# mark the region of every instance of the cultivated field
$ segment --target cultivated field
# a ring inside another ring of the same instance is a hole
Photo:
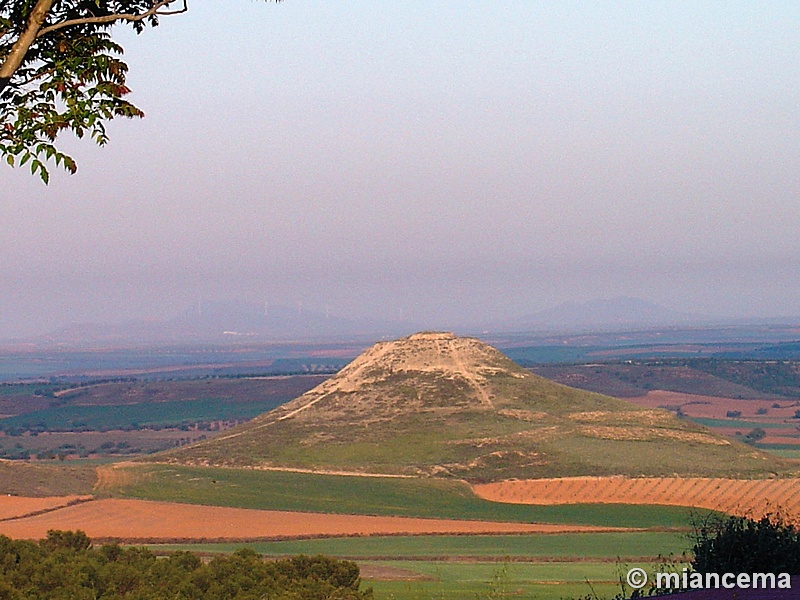
[[[577,477],[571,478],[508,481],[472,486],[478,497],[497,502],[543,505],[581,503],[609,503],[670,505],[695,507],[735,514],[758,516],[778,510],[789,517],[800,515],[800,479],[735,480],[716,478],[636,478],[614,477]]]
[[[620,591],[618,576],[621,569],[637,565],[654,572],[661,561],[656,555],[680,557],[690,544],[684,532],[637,532],[493,535],[359,537],[252,543],[246,546],[261,554],[275,557],[297,554],[315,555],[319,553],[357,561],[365,584],[375,588],[376,598],[399,600],[485,598],[516,597],[556,600],[590,597],[610,598]],[[156,551],[190,550],[209,553],[234,551],[238,546],[231,544],[196,544],[186,545],[153,546]]]
[[[99,468],[100,493],[116,497],[266,510],[297,511],[326,513],[417,517],[421,518],[563,524],[634,528],[686,528],[690,522],[691,510],[680,506],[652,506],[644,504],[599,504],[525,505],[490,501],[477,497],[471,487],[464,482],[431,478],[406,479],[378,477],[359,477],[290,472],[142,464]]]
[[[649,392],[643,396],[628,398],[633,403],[651,408],[666,407],[675,408],[680,407],[686,416],[703,418],[726,419],[728,412],[733,411],[740,413],[740,419],[758,423],[783,423],[789,426],[795,426],[800,425],[800,419],[794,418],[800,407],[800,403],[794,400],[736,399],[714,396],[698,395],[659,390]]]
[[[657,553],[679,555],[687,549],[687,538],[685,532],[645,531],[625,531],[621,532],[567,533],[544,533],[504,535],[370,536],[329,538],[241,543],[206,543],[150,545],[153,549],[161,551],[189,550],[205,553],[230,553],[243,546],[247,547],[263,555],[276,557],[299,554],[314,555],[321,554],[360,560],[436,560],[444,557],[470,560],[532,562],[545,562],[579,560],[615,562],[620,556],[625,560],[642,560],[655,558]]]
[[[66,496],[60,497],[56,496],[35,498],[30,498],[7,495],[5,496],[0,496],[0,521],[4,521],[42,513],[73,505],[91,499],[91,496]]]
[[[348,515],[338,515],[276,511],[267,511],[134,500],[108,499],[66,504],[60,499],[59,504],[32,514],[31,507],[37,505],[36,499],[6,497],[5,512],[14,515],[26,515],[0,521],[0,534],[19,539],[42,539],[51,529],[82,530],[95,540],[110,539],[131,542],[177,540],[228,540],[281,539],[328,536],[412,534],[421,535],[495,533],[550,533],[606,531],[610,528],[550,524],[508,523]]]

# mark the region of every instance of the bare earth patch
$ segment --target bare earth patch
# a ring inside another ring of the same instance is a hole
[[[690,416],[707,418],[722,419],[726,418],[728,411],[738,411],[742,413],[740,418],[748,421],[779,422],[788,421],[790,425],[800,425],[800,420],[793,419],[798,408],[794,400],[735,399],[711,396],[706,396],[658,390],[648,392],[646,396],[626,398],[630,402],[643,406],[654,408],[665,406],[681,407],[684,413]],[[758,410],[767,411],[759,414]]]
[[[66,507],[30,517],[0,522],[0,533],[13,538],[42,539],[50,529],[82,530],[94,539],[109,539],[144,542],[185,540],[190,541],[233,541],[367,535],[550,533],[616,531],[624,529],[583,526],[424,519],[417,518],[341,515],[243,509],[124,499],[103,499]],[[21,502],[28,499],[16,498]]]
[[[91,496],[69,496],[53,497],[33,498],[5,495],[0,497],[0,521],[18,518],[28,515],[36,514],[61,508],[83,501],[89,500]]]
[[[364,579],[386,581],[436,581],[434,577],[426,575],[407,569],[377,563],[359,562],[360,575]]]
[[[487,500],[498,502],[541,505],[592,503],[671,505],[711,509],[723,512],[757,517],[778,510],[788,516],[800,516],[800,479],[739,480],[716,478],[639,478],[617,477],[576,477],[556,479],[516,480],[472,486],[476,495]]]

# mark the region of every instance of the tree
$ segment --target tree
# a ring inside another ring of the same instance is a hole
[[[59,134],[68,130],[80,138],[87,135],[102,147],[108,140],[105,124],[116,117],[141,118],[144,112],[125,99],[131,90],[126,86],[127,65],[120,59],[124,49],[111,38],[111,26],[118,23],[129,23],[138,34],[148,26],[157,26],[160,17],[185,13],[188,9],[187,0],[0,0],[0,154],[10,166],[30,164],[31,173],[39,175],[46,184],[50,179],[45,162],[50,161],[74,174],[78,166],[71,157],[56,148],[55,141]]]
[[[94,548],[84,532],[50,531],[46,540],[39,542],[19,541],[0,535],[0,599],[46,598],[54,600],[84,598],[159,600],[166,598],[202,598],[206,600],[238,600],[261,598],[285,599],[324,598],[342,600],[368,600],[374,597],[371,589],[360,590],[359,568],[355,563],[323,557],[300,557],[267,562],[252,550],[242,549],[229,556],[219,556],[206,563],[192,553],[178,552],[159,559],[145,547],[121,547],[113,543]]]

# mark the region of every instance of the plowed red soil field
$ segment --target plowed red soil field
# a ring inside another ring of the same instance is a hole
[[[91,497],[83,496],[74,496],[31,498],[20,497],[8,495],[9,496],[0,496],[0,521],[52,510],[70,505]]]
[[[671,505],[712,509],[730,513],[757,517],[769,512],[780,510],[785,516],[800,516],[800,479],[739,480],[708,478],[637,478],[615,477],[577,477],[571,478],[508,481],[473,486],[475,493],[482,498],[497,502],[546,505],[554,504],[607,503]]]
[[[726,418],[728,411],[739,411],[743,420],[779,423],[785,421],[788,428],[795,428],[800,422],[794,418],[798,408],[795,401],[788,400],[733,399],[720,397],[696,395],[668,391],[657,390],[648,392],[646,396],[626,398],[630,402],[651,408],[667,406],[680,406],[685,414],[694,417],[721,419]],[[764,411],[760,415],[759,410]]]
[[[113,539],[135,542],[181,540],[227,540],[280,539],[335,536],[411,534],[546,533],[611,531],[620,529],[580,526],[425,519],[413,518],[343,515],[254,510],[135,500],[103,499],[60,508],[43,514],[0,522],[0,533],[13,538],[42,539],[50,529],[83,530],[93,539]],[[16,498],[21,502],[29,499]]]

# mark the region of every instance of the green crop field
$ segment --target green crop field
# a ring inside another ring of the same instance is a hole
[[[189,423],[236,419],[248,419],[274,408],[283,402],[269,400],[254,402],[225,402],[217,398],[185,401],[93,406],[74,405],[50,408],[0,420],[0,430],[8,431],[15,429],[49,431],[104,430],[135,428],[146,426],[175,426]]]
[[[266,556],[280,556],[301,554],[312,555],[322,554],[341,558],[360,559],[391,558],[440,559],[444,557],[477,557],[501,560],[508,557],[514,560],[553,558],[615,559],[619,557],[641,558],[674,555],[680,555],[691,545],[685,533],[669,532],[638,531],[632,532],[502,535],[414,536],[392,536],[356,537],[247,543],[243,544],[219,543],[168,545],[154,545],[152,549],[165,551],[186,550],[207,553],[230,553],[244,546]]]
[[[127,468],[134,482],[109,492],[116,496],[166,501],[260,509],[287,510],[347,514],[385,515],[520,522],[564,523],[607,526],[634,527],[685,528],[690,521],[691,509],[678,507],[600,504],[541,506],[506,504],[491,502],[476,497],[465,483],[452,480],[338,476],[288,472],[141,464]]]
[[[621,533],[550,534],[486,536],[397,536],[344,538],[239,544],[192,544],[151,546],[156,551],[188,550],[205,553],[228,553],[244,546],[267,556],[320,554],[356,560],[362,568],[364,586],[373,586],[378,600],[452,599],[501,597],[503,592],[512,597],[555,599],[584,597],[594,591],[601,597],[610,597],[620,591],[618,576],[632,566],[642,566],[652,573],[666,558],[679,557],[691,544],[685,534],[674,532],[625,532]]]
[[[555,562],[539,564],[512,562],[508,563],[387,561],[373,565],[405,571],[411,575],[416,574],[419,579],[402,581],[390,581],[366,577],[362,586],[373,587],[377,600],[413,600],[426,599],[447,600],[482,599],[506,597],[535,598],[539,600],[562,600],[566,598],[593,597],[608,598],[621,591],[619,580],[633,566],[652,569],[653,565],[642,563],[588,562]],[[360,562],[362,569],[373,564]]]
[[[784,458],[791,459],[800,460],[800,447],[796,447],[793,449],[769,449],[768,451],[777,456]]]

